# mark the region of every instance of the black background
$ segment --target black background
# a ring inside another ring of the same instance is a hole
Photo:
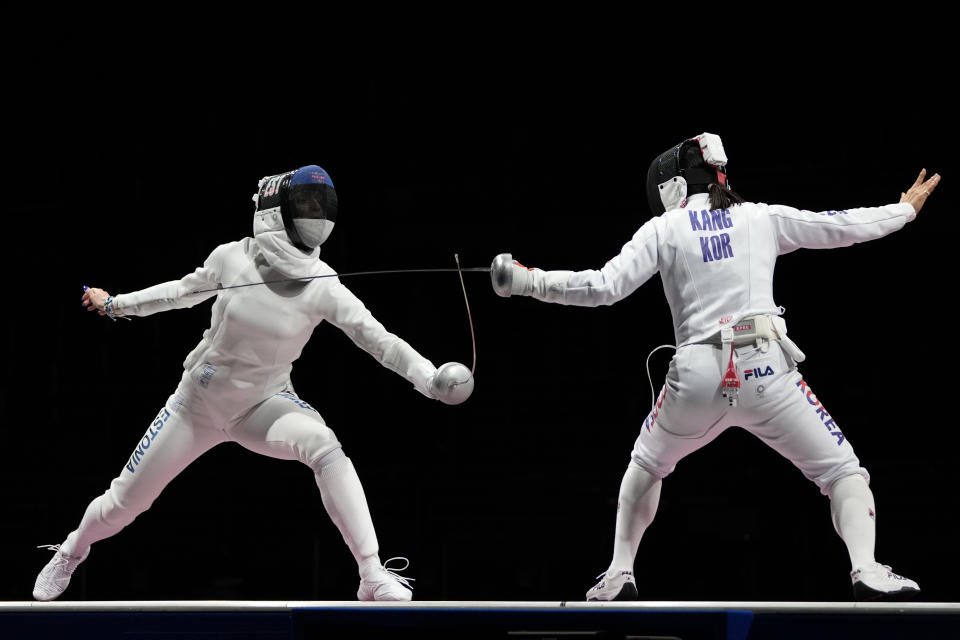
[[[957,227],[950,199],[955,159],[954,106],[933,88],[940,79],[927,53],[871,45],[812,58],[810,41],[765,40],[737,56],[703,47],[680,56],[674,40],[592,47],[562,38],[515,58],[502,54],[492,33],[461,60],[447,43],[410,58],[386,46],[374,54],[359,40],[337,54],[308,60],[209,47],[187,62],[172,62],[173,37],[163,47],[96,44],[84,34],[63,29],[43,44],[50,60],[19,51],[8,136],[6,333],[2,403],[3,600],[29,599],[34,577],[50,556],[35,545],[60,542],[122,467],[143,431],[179,381],[182,362],[209,323],[209,305],[118,323],[81,311],[82,285],[122,292],[180,277],[197,267],[217,244],[252,234],[252,196],[259,178],[315,162],[328,170],[337,186],[341,214],[321,257],[339,271],[434,267],[485,266],[501,251],[540,268],[599,269],[649,216],[642,179],[654,154],[705,130],[723,136],[732,186],[749,199],[820,210],[893,203],[925,166],[945,181],[913,224],[883,240],[834,251],[799,251],[780,259],[774,289],[794,338],[809,358],[800,368],[871,472],[878,513],[877,558],[919,582],[928,601],[957,601],[955,541],[954,290]],[[292,374],[299,394],[321,411],[359,470],[377,527],[382,557],[408,556],[419,600],[579,600],[610,559],[618,485],[651,398],[643,362],[651,348],[674,341],[670,317],[658,277],[612,308],[584,309],[495,297],[485,274],[464,274],[477,332],[476,390],[468,402],[455,408],[425,399],[328,325],[319,326]],[[119,535],[95,546],[64,599],[354,599],[357,585],[354,561],[324,512],[309,469],[224,445],[206,454],[171,483],[152,508]],[[687,459],[665,483],[658,517],[643,540],[636,568],[642,599],[848,600],[847,552],[830,524],[828,500],[792,466],[747,433],[734,429]],[[382,322],[434,362],[471,361],[469,330],[457,274],[366,277],[344,280]],[[660,350],[650,361],[658,389],[670,354]]]

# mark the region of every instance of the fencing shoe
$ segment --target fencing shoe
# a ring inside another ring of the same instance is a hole
[[[586,593],[587,601],[612,601],[637,600],[638,593],[632,571],[620,571],[612,575],[605,573],[599,575],[600,581]]]
[[[878,600],[897,600],[911,597],[920,591],[918,584],[914,581],[894,573],[889,566],[874,562],[851,572],[854,597],[857,601]]]
[[[395,572],[406,570],[409,566],[409,560],[399,557],[389,559],[382,565],[375,568],[362,578],[357,596],[360,601],[410,601],[412,597],[412,587],[410,583],[414,579],[401,576]],[[402,561],[406,563],[403,567],[392,569],[387,566],[393,560]]]
[[[54,600],[62,594],[69,584],[72,575],[77,566],[86,559],[89,554],[89,547],[81,557],[69,556],[61,550],[59,545],[45,545],[37,548],[45,548],[55,551],[54,556],[41,571],[38,576],[33,591],[34,600],[43,601]]]

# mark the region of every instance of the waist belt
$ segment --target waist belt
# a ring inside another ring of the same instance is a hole
[[[786,326],[784,320],[778,316],[759,315],[747,317],[722,329],[706,342],[716,344],[718,341],[725,354],[729,349],[729,361],[727,370],[721,381],[721,393],[728,401],[732,408],[738,404],[738,397],[741,384],[735,367],[734,358],[735,347],[754,343],[761,349],[770,341],[775,340],[780,343],[785,353],[797,362],[802,362],[806,356],[786,335]]]
[[[711,344],[739,346],[754,344],[761,346],[764,341],[776,340],[780,342],[786,353],[798,363],[805,360],[805,355],[787,335],[786,324],[781,316],[758,315],[745,318],[729,326],[725,327],[705,341]]]

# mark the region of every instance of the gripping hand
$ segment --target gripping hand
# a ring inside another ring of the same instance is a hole
[[[470,370],[462,364],[455,362],[449,362],[439,367],[430,384],[430,390],[433,397],[448,405],[460,404],[468,399],[472,393],[474,386],[474,379]]]
[[[494,290],[500,297],[509,297],[513,295],[528,295],[528,290],[530,279],[529,270],[512,259],[512,255],[508,253],[502,253],[495,257],[491,266],[491,279]]]

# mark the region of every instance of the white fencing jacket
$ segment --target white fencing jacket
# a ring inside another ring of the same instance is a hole
[[[584,306],[610,305],[626,297],[659,271],[673,318],[677,346],[707,340],[727,324],[752,315],[778,315],[783,311],[773,300],[773,276],[776,257],[801,248],[834,248],[879,238],[902,228],[917,215],[911,205],[906,203],[879,207],[817,212],[799,210],[788,206],[748,203],[733,206],[728,210],[710,211],[708,194],[694,194],[683,209],[671,210],[644,223],[619,253],[600,270],[567,271],[531,269],[532,296],[548,302]]]
[[[205,403],[227,418],[238,418],[253,405],[289,387],[292,363],[299,358],[315,327],[324,320],[331,322],[384,366],[409,380],[417,390],[430,398],[430,380],[437,368],[399,337],[387,331],[355,295],[334,276],[310,280],[218,290],[218,284],[224,287],[286,278],[336,274],[333,269],[318,259],[318,249],[308,256],[289,245],[281,228],[272,230],[259,223],[255,225],[255,237],[217,246],[201,267],[181,279],[160,284],[138,291],[114,297],[114,309],[125,315],[145,316],[171,309],[190,307],[216,295],[210,326],[195,349],[187,356],[183,366],[193,383],[189,396],[202,395]]]

